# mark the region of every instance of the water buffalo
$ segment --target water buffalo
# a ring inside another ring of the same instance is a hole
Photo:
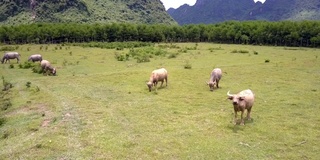
[[[41,63],[42,59],[42,56],[39,54],[35,54],[31,55],[28,59],[28,61],[33,61],[31,62],[40,61]]]
[[[244,125],[244,124],[243,114],[246,108],[247,112],[247,119],[250,120],[250,114],[254,101],[254,93],[249,89],[245,90],[244,90],[236,94],[232,94],[228,93],[231,91],[228,91],[227,96],[228,94],[228,99],[232,100],[234,108],[234,124],[236,124],[237,120],[237,112],[241,111],[241,120],[240,125]]]
[[[47,73],[45,74],[48,75],[47,72],[48,71],[50,71],[51,74],[55,76],[56,74],[56,69],[55,68],[51,66],[50,62],[46,60],[42,60],[40,64],[43,71],[44,71],[43,74]]]
[[[216,68],[212,70],[210,77],[209,82],[207,82],[207,86],[208,84],[210,88],[210,91],[213,91],[215,84],[218,89],[219,87],[219,82],[222,76],[222,72],[220,68]]]
[[[19,63],[20,59],[20,55],[21,56],[19,53],[15,52],[6,52],[3,57],[1,62],[3,63],[9,61],[10,64],[10,59],[17,59],[17,63]]]
[[[160,80],[161,82],[161,88],[165,79],[166,83],[166,87],[167,86],[167,82],[168,74],[166,69],[162,68],[160,69],[159,69],[152,71],[149,81],[148,83],[147,81],[147,85],[149,89],[149,91],[150,93],[153,85],[157,91],[157,85]]]

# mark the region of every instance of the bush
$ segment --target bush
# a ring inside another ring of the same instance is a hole
[[[26,84],[26,87],[29,88],[30,88],[31,84],[32,83],[28,81]]]
[[[169,59],[174,58],[176,58],[178,54],[179,53],[171,53],[168,57]]]
[[[137,61],[137,63],[150,62],[150,59],[148,55],[141,55],[143,56],[136,57]]]
[[[40,65],[35,65],[32,69],[33,72],[36,73],[40,74],[44,72],[43,71]]]
[[[192,65],[187,61],[185,65],[184,66],[185,69],[191,69],[192,67]]]
[[[31,68],[35,66],[35,63],[27,61],[25,61],[22,65],[20,62],[19,67],[19,68],[23,69],[27,69]]]
[[[131,55],[127,54],[121,54],[115,53],[115,58],[119,61],[125,61],[129,60],[129,56]]]

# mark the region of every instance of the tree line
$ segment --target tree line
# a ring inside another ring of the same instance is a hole
[[[118,23],[106,24],[96,24],[54,23],[42,23],[22,25],[12,26],[0,26],[0,43],[9,44],[20,44],[33,43],[37,44],[56,43],[74,43],[97,42],[121,42],[130,41],[153,42],[212,42],[217,43],[240,44],[270,45],[285,46],[320,47],[320,21],[281,21],[277,22],[261,21],[247,21],[241,22],[235,20],[216,24],[197,24],[183,25],[147,24]]]

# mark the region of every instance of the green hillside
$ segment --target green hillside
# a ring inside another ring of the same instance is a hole
[[[38,22],[48,22],[52,23],[61,22],[88,23],[102,23],[119,22],[140,23],[153,24],[157,23],[168,24],[176,24],[176,23],[165,10],[163,5],[160,0],[88,0],[62,0],[55,2],[48,0],[30,1],[12,0],[14,1],[4,1],[0,2],[0,24],[9,24],[13,25],[20,24],[28,24]]]
[[[256,3],[252,0],[197,0],[194,6],[185,5],[180,7],[176,9],[170,8],[168,12],[180,25],[189,24],[203,24],[218,23],[226,21],[235,20],[239,21],[256,20],[276,21],[289,20],[320,20],[320,0],[266,0],[265,3],[258,2]]]

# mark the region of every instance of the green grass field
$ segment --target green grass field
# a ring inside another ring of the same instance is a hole
[[[17,50],[22,56],[21,63],[24,63],[31,54],[40,53],[57,68],[57,76],[44,76],[29,69],[20,69],[14,59],[10,63],[15,67],[10,69],[10,64],[0,64],[0,71],[3,81],[11,83],[13,87],[7,91],[1,91],[0,130],[0,159],[255,159],[319,159],[320,152],[320,64],[319,49],[307,48],[296,48],[200,43],[179,43],[175,44],[157,44],[150,49],[159,49],[168,54],[161,56],[155,56],[146,63],[138,63],[132,57],[127,61],[117,61],[114,55],[128,53],[129,49],[120,50],[112,49],[86,48],[74,46],[42,45],[21,45]],[[251,115],[253,121],[246,121],[246,126],[232,125],[233,107],[227,97],[226,92],[236,93],[249,88],[254,92],[256,97]],[[168,86],[160,88],[156,91],[149,92],[146,83],[153,69],[164,67],[168,70]],[[222,68],[223,74],[219,88],[211,92],[206,84],[209,79],[210,73],[214,67]],[[168,58],[169,54],[174,54],[176,58]],[[187,64],[192,69],[184,69]],[[244,51],[248,53],[238,53]]]

